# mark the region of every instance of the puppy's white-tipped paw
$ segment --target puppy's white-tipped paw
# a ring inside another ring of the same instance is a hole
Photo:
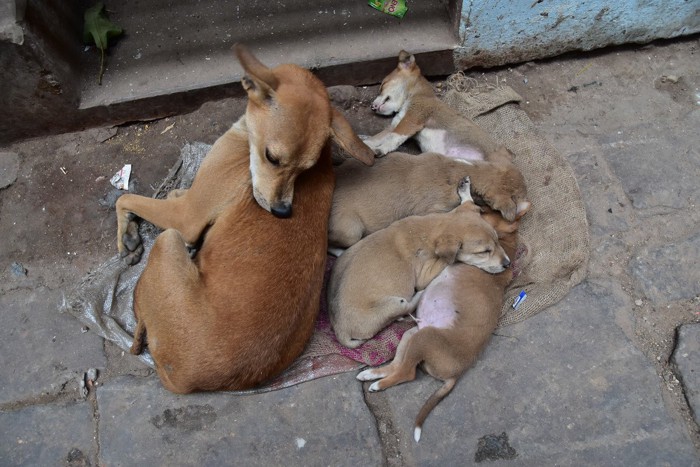
[[[417,442],[419,442],[421,437],[422,432],[422,428],[420,427],[415,427],[414,432],[414,440]]]
[[[375,373],[374,369],[368,369],[359,373],[356,377],[359,381],[371,381],[375,380],[380,377],[379,376],[375,374]]]
[[[469,202],[473,202],[473,199],[471,195],[471,184],[470,177],[466,176],[459,182],[458,187],[458,194],[462,203]]]
[[[368,389],[371,392],[377,392],[381,390],[380,386],[379,388],[379,383],[378,381],[371,384]]]

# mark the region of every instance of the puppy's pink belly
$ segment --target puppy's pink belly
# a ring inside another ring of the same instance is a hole
[[[419,329],[426,327],[447,328],[451,328],[456,317],[454,304],[449,297],[433,297],[429,302],[425,303],[419,309],[417,314],[418,326]]]
[[[477,160],[484,160],[484,157],[482,153],[474,149],[467,147],[454,146],[450,146],[445,153],[446,156],[454,159]]]
[[[452,327],[457,314],[452,291],[456,285],[456,281],[448,267],[426,288],[417,308],[416,315],[418,322],[418,328],[428,327],[447,328]]]

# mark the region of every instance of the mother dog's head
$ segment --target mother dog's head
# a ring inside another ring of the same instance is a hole
[[[278,217],[285,218],[291,216],[295,180],[300,173],[312,167],[318,160],[330,137],[352,156],[368,165],[373,165],[375,155],[357,136],[343,116],[331,106],[325,85],[309,71],[294,64],[285,64],[272,68],[266,67],[243,46],[235,45],[234,50],[245,72],[242,84],[249,98],[246,114],[246,124],[249,132],[250,164],[254,197],[260,206]]]

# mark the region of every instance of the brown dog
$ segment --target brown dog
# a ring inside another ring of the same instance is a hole
[[[373,154],[356,136],[345,119],[331,105],[324,85],[307,70],[294,65],[281,65],[270,70],[239,45],[234,49],[247,76],[241,81],[249,96],[246,114],[215,143],[189,188],[163,201],[127,194],[116,203],[119,223],[119,249],[130,263],[141,257],[135,215],[166,229],[154,243],[147,265],[135,288],[134,305],[138,322],[131,353],[139,354],[147,342],[163,385],[172,392],[185,393],[202,390],[238,390],[254,387],[280,373],[301,353],[312,332],[319,305],[327,246],[327,224],[334,184],[329,137],[339,142],[348,152],[368,164],[373,164]],[[191,260],[186,245],[202,244],[195,258]]]
[[[502,145],[488,161],[466,161],[448,158],[437,153],[425,153],[417,156],[395,152],[377,160],[374,167],[369,168],[353,160],[347,160],[336,168],[336,182],[329,226],[329,244],[334,247],[347,248],[365,236],[386,227],[395,221],[408,216],[450,211],[460,204],[457,187],[460,180],[467,176],[471,179],[471,193],[478,203],[483,203],[502,213],[505,218],[512,221],[527,206],[525,182],[522,175],[511,162],[510,152]]]
[[[373,149],[377,155],[383,155],[395,150],[410,137],[415,137],[422,151],[440,153],[452,158],[480,160],[497,150],[498,145],[489,134],[436,97],[430,84],[422,75],[413,55],[401,50],[397,68],[382,81],[380,94],[373,102],[372,109],[381,115],[395,115],[389,127],[378,134],[365,140],[365,143]]]
[[[423,289],[450,264],[460,262],[474,265],[493,273],[501,272],[511,261],[498,243],[496,231],[480,217],[480,209],[471,201],[468,178],[460,184],[459,191],[464,203],[451,212],[408,217],[370,235],[349,248],[335,263],[328,286],[328,308],[332,326],[340,343],[351,348],[357,347],[372,337],[391,322],[410,313],[415,309]]]
[[[489,274],[475,267],[464,264],[456,264],[445,269],[426,289],[418,305],[417,312],[418,325],[405,333],[398,347],[394,360],[384,367],[368,369],[358,374],[357,378],[362,381],[380,380],[370,384],[369,391],[374,392],[415,379],[416,366],[422,362],[424,370],[435,378],[442,380],[445,384],[432,395],[420,410],[415,423],[414,438],[419,441],[424,420],[435,406],[452,390],[458,379],[473,363],[487,343],[499,320],[505,289],[512,279],[512,271],[509,269],[499,274]],[[517,233],[518,221],[510,223],[497,213],[489,212],[482,217],[498,231],[499,240],[505,251],[510,257],[514,257],[517,244]],[[526,208],[518,214],[518,219],[527,212]]]

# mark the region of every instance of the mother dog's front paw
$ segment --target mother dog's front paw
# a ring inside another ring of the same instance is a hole
[[[143,243],[138,230],[138,223],[131,219],[128,224],[125,232],[122,236],[122,244],[125,246],[121,253],[122,259],[129,265],[137,264],[140,260],[144,251]]]

